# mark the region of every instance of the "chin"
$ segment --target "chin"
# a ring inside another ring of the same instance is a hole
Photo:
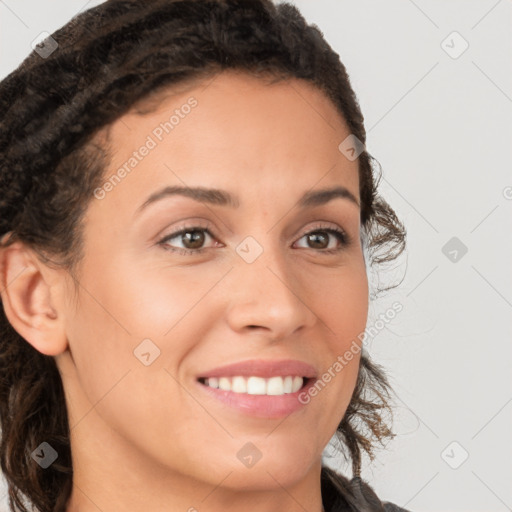
[[[293,453],[277,450],[267,456],[263,453],[260,459],[251,466],[245,467],[243,463],[236,461],[236,464],[232,464],[223,471],[224,476],[230,472],[232,472],[229,477],[225,479],[224,486],[232,488],[247,491],[257,491],[279,489],[283,487],[290,487],[304,479],[316,461],[321,465],[321,456],[315,458],[311,453],[307,454],[302,450],[296,449]]]

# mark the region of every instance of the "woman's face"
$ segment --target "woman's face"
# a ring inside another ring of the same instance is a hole
[[[312,85],[296,80],[269,85],[246,75],[226,71],[208,83],[166,97],[152,113],[126,115],[111,126],[110,139],[114,157],[105,175],[110,184],[97,189],[84,218],[84,259],[80,268],[77,304],[70,294],[64,322],[70,350],[55,357],[64,380],[75,452],[79,461],[81,439],[110,439],[101,456],[123,450],[143,466],[162,469],[218,485],[234,486],[273,487],[297,481],[320,464],[322,452],[344,414],[355,386],[359,362],[358,352],[341,370],[335,365],[366,327],[368,286],[360,238],[358,162],[346,158],[337,147],[351,133],[329,100]],[[331,377],[313,397],[302,390],[289,394],[289,379],[260,380],[264,376],[321,376],[331,368]],[[231,377],[239,375],[234,391],[210,388],[197,379],[215,375],[222,386],[235,385]],[[303,196],[335,187],[348,192],[302,201]],[[266,365],[213,372],[216,368],[255,360]],[[279,363],[287,359],[308,364],[308,369]],[[181,186],[191,193],[161,193]],[[237,386],[249,381],[250,394]],[[329,230],[342,230],[347,236],[341,238]],[[274,395],[258,395],[269,387]]]

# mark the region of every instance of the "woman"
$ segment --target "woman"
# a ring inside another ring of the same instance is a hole
[[[391,208],[379,195],[365,141],[363,118],[343,64],[316,27],[308,25],[294,6],[267,1],[148,1],[110,0],[77,16],[38,48],[0,84],[1,270],[0,412],[2,425],[0,455],[12,511],[34,505],[40,511],[244,510],[373,511],[405,510],[379,499],[360,475],[362,450],[373,458],[374,444],[394,436],[382,415],[389,410],[389,383],[381,369],[370,361],[362,346],[368,314],[368,267],[396,258],[405,247],[405,230]],[[352,461],[352,480],[322,465],[322,452],[335,433]]]

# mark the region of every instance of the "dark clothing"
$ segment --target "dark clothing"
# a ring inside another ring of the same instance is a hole
[[[390,502],[382,502],[376,495],[371,487],[359,477],[352,478],[351,480],[329,468],[324,466],[321,473],[321,486],[323,506],[326,512],[411,512]]]

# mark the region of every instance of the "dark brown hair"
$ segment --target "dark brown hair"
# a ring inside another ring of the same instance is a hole
[[[109,155],[95,136],[135,105],[162,90],[190,80],[209,78],[227,68],[276,79],[299,78],[314,84],[330,98],[351,131],[364,145],[366,138],[363,116],[343,64],[315,25],[308,25],[297,9],[289,3],[274,4],[269,0],[111,0],[80,14],[51,35],[59,47],[49,55],[43,53],[51,48],[50,40],[30,54],[17,69],[0,82],[0,236],[10,233],[10,239],[2,241],[4,247],[18,239],[32,248],[48,264],[60,266],[74,275],[82,256],[82,220],[95,188],[101,185]],[[0,419],[1,423],[0,464],[8,485],[10,507],[26,512],[27,500],[41,512],[65,511],[71,492],[73,475],[67,411],[62,381],[53,357],[38,352],[14,330],[0,307]],[[373,444],[394,436],[382,413],[390,411],[390,385],[381,367],[372,362],[363,349],[356,387],[345,415],[337,430],[345,456],[350,455],[354,475],[359,475],[363,450],[373,459]],[[394,260],[405,248],[405,230],[392,209],[376,192],[381,175],[374,175],[373,159],[365,149],[359,156],[361,222],[367,241],[368,262],[373,266]],[[58,459],[44,471],[31,457],[31,453],[44,440],[58,452]]]

